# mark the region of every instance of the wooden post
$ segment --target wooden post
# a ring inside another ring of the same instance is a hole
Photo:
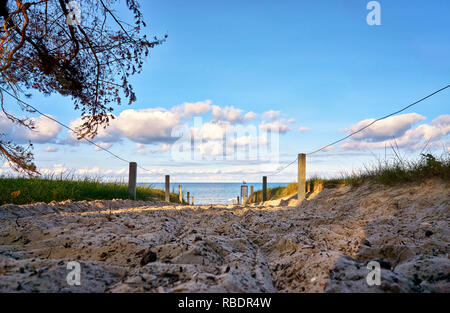
[[[243,195],[242,204],[245,205],[246,205],[246,197],[247,196]]]
[[[130,163],[129,164],[129,179],[128,183],[129,195],[131,199],[136,200],[136,193],[137,173],[137,164],[136,162],[132,162]]]
[[[194,196],[192,196],[192,205],[194,205]]]
[[[240,203],[240,199],[238,195],[237,197],[237,205],[241,204]]]
[[[305,193],[306,189],[306,154],[299,154],[298,157],[298,199],[299,201],[303,201],[305,199],[306,195]]]
[[[165,178],[165,200],[166,202],[170,202],[170,175],[166,175]]]
[[[267,201],[267,176],[264,176],[263,179],[263,183],[262,200],[263,202]]]
[[[183,203],[183,198],[182,189],[182,185],[179,185],[179,202],[182,203]]]
[[[190,200],[190,192],[187,192],[187,203],[189,206]]]

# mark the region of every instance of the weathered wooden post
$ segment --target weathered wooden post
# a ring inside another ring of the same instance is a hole
[[[247,186],[245,182],[244,181],[242,186],[241,184],[241,190],[240,195],[242,198],[242,204],[245,205],[246,205],[246,201],[248,197],[248,184]]]
[[[170,175],[166,175],[165,178],[165,200],[166,202],[170,202]]]
[[[305,199],[306,195],[305,190],[306,192],[306,154],[298,154],[298,199],[299,201],[303,201]]]
[[[182,185],[179,185],[179,202],[182,203],[183,203],[183,198],[182,189]]]
[[[194,205],[194,196],[192,196],[192,205]]]
[[[237,197],[237,205],[241,204],[240,203],[240,199],[238,195]]]
[[[190,192],[187,192],[187,203],[189,206],[190,200]]]
[[[267,176],[263,176],[263,183],[262,200],[263,202],[267,201]]]
[[[129,195],[131,199],[136,200],[136,193],[137,173],[137,163],[135,162],[130,162],[129,165],[129,179],[128,183]]]

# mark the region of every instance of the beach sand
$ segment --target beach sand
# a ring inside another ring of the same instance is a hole
[[[392,187],[368,183],[355,187],[340,187],[319,189],[300,204],[291,198],[249,206],[183,206],[160,202],[106,201],[49,203],[20,206],[8,205],[0,207],[0,292],[450,292],[449,227],[450,214],[449,205],[449,183],[435,179],[421,184],[400,185]],[[377,260],[381,265],[381,286],[369,286],[365,280],[368,273],[367,262]],[[81,264],[81,286],[69,286],[65,278],[69,272],[67,265],[72,260]]]

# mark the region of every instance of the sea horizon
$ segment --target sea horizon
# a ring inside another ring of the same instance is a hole
[[[170,192],[178,193],[178,185],[182,186],[183,199],[187,200],[187,192],[189,192],[191,198],[194,197],[194,204],[202,205],[219,204],[232,204],[236,201],[238,196],[241,197],[241,187],[244,183],[220,182],[213,183],[207,182],[202,183],[198,182],[190,183],[170,182]],[[150,183],[138,183],[137,186],[150,187],[163,190],[165,189],[165,183],[159,183],[154,182]],[[245,186],[248,186],[248,196],[252,185],[255,192],[262,189],[262,182],[246,182]],[[286,183],[268,182],[267,188],[285,187],[291,183]]]

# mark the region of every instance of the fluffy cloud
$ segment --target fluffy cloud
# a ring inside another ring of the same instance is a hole
[[[52,152],[57,152],[58,150],[58,148],[52,147],[46,147],[44,150],[44,151],[54,153]]]
[[[388,122],[380,121],[381,126],[377,123],[361,133],[366,135],[357,134],[348,142],[341,145],[339,149],[346,150],[371,149],[379,149],[387,147],[385,146],[397,145],[408,150],[413,150],[422,149],[426,146],[430,147],[435,147],[439,145],[441,139],[450,133],[450,115],[443,115],[436,118],[429,124],[424,124],[420,125],[415,128],[410,127],[414,124],[427,118],[415,113],[387,118]],[[367,125],[367,120],[358,123],[358,125]],[[353,125],[347,130],[350,132],[355,129]],[[374,126],[374,130],[371,129]]]
[[[95,139],[98,141],[105,143],[111,143],[119,141],[121,137],[121,133],[115,126],[117,120],[111,120],[110,124],[107,128],[100,127],[97,132]],[[70,123],[70,128],[75,130],[83,124],[82,118],[78,118]],[[68,143],[76,143],[78,142],[77,138],[77,134],[71,131],[68,131],[68,136],[69,138]],[[80,141],[83,142],[85,141]]]
[[[277,111],[271,110],[264,113],[263,113],[262,117],[264,120],[268,120],[273,121],[277,119],[280,115],[280,111]]]
[[[0,115],[0,134],[4,134],[7,140],[11,140],[17,143],[21,144],[28,143],[30,140],[34,143],[50,143],[54,142],[62,127],[58,124],[47,118],[43,116],[36,118],[31,118],[35,128],[31,130],[21,125],[11,122],[5,115]],[[50,117],[54,116],[49,115]]]
[[[249,112],[244,115],[244,119],[245,121],[249,121],[257,117],[257,114],[251,111]]]
[[[179,116],[184,119],[191,119],[193,115],[198,115],[203,114],[211,110],[211,100],[207,100],[203,101],[193,103],[187,102],[186,102],[179,106],[174,107],[171,111],[175,113]]]
[[[139,143],[151,143],[172,141],[171,135],[172,129],[180,123],[181,117],[175,112],[158,109],[146,109],[137,111],[133,110],[127,110],[122,112],[118,117],[115,125],[122,135],[132,141]]]
[[[171,146],[170,144],[163,144],[161,145],[156,148],[152,150],[152,153],[162,153],[167,151],[170,150]]]
[[[273,131],[277,131],[282,134],[283,134],[291,130],[287,124],[288,123],[284,123],[281,121],[275,121],[270,123],[266,123],[263,121],[259,126],[260,130]]]
[[[249,135],[247,136],[242,136],[232,140],[232,144],[234,144],[238,146],[247,146],[251,144],[255,144],[256,146],[257,141],[256,141],[257,139],[253,137],[255,136]]]
[[[384,120],[379,121],[373,125],[361,132],[353,136],[354,139],[363,139],[366,141],[370,141],[375,142],[382,141],[396,137],[402,136],[403,134],[415,124],[426,119],[427,118],[416,113],[411,113],[402,115],[390,117]],[[372,123],[376,119],[368,119],[361,121],[355,125],[350,126],[349,128],[343,131],[351,133],[356,131]]]
[[[112,143],[102,142],[101,143],[97,143],[98,146],[94,146],[94,150],[96,151],[100,151],[102,150],[101,148],[105,149],[109,149],[112,145]]]
[[[207,141],[207,142],[200,144],[199,149],[201,154],[205,156],[218,156],[223,154],[223,143],[218,141]]]
[[[198,138],[202,138],[204,140],[219,140],[223,139],[228,127],[232,126],[229,122],[219,121],[213,121],[215,122],[210,122],[204,123],[200,129],[192,127],[191,130],[192,135]]]
[[[160,153],[168,151],[171,147],[186,131],[190,131],[193,137],[202,141],[203,145],[200,149],[203,154],[218,154],[220,144],[206,142],[209,141],[221,141],[228,130],[237,132],[239,138],[232,143],[242,147],[254,141],[261,143],[267,142],[266,137],[256,135],[257,127],[250,124],[246,127],[252,127],[252,137],[246,138],[245,129],[241,132],[242,124],[256,118],[255,112],[247,112],[230,106],[222,108],[211,104],[210,100],[193,103],[184,103],[170,109],[156,108],[136,110],[125,110],[111,120],[109,127],[100,129],[95,139],[103,148],[109,148],[113,142],[117,142],[125,138],[138,144],[136,148],[137,153],[143,155],[151,153]],[[260,131],[274,130],[284,133],[291,129],[287,126],[294,121],[281,120],[260,125]],[[192,128],[188,125],[195,115],[203,114],[212,110],[212,120],[203,124],[198,124],[195,119]],[[74,129],[82,124],[82,119],[77,119],[71,123],[70,127]],[[72,131],[69,135],[71,143],[76,143],[76,135]],[[279,115],[279,112],[269,111],[269,115],[274,118]],[[156,149],[148,148],[144,145],[159,145]]]
[[[162,144],[152,149],[143,144],[137,144],[136,146],[136,150],[139,155],[146,155],[150,154],[163,153],[168,151],[173,146],[170,144]]]
[[[218,106],[214,105],[213,107],[212,105],[212,115],[213,119],[221,121],[227,121],[233,124],[240,124],[245,123],[256,117],[256,114],[253,112],[249,112],[245,114],[243,114],[243,110],[232,107],[234,106],[229,106],[222,108]]]
[[[211,100],[191,103],[186,102],[169,110],[161,108],[153,108],[138,110],[131,109],[123,111],[111,121],[109,127],[99,129],[95,139],[103,143],[113,143],[119,141],[124,137],[134,142],[142,144],[153,144],[157,143],[168,144],[176,140],[172,135],[172,130],[179,125],[191,119],[195,115],[206,113],[211,110]],[[82,119],[80,118],[71,123],[71,128],[74,129],[82,125]],[[73,143],[78,138],[73,132],[69,132],[69,136]]]
[[[102,172],[102,174],[108,174],[105,172],[109,172],[110,171],[101,171],[101,169],[99,167],[95,166],[91,168],[87,167],[80,169],[76,170],[75,174],[76,173],[78,175],[83,175],[87,176],[94,175],[98,175]]]
[[[39,171],[41,174],[46,175],[60,175],[66,173],[68,170],[68,168],[61,164],[56,164],[52,166],[54,167],[48,168],[40,168]]]
[[[111,121],[109,126],[105,129],[99,129],[96,140],[106,143],[118,142],[123,137],[127,138],[133,142],[146,144],[157,143],[167,143],[174,140],[171,135],[172,129],[181,123],[181,119],[184,115],[184,112],[170,111],[163,109],[152,109],[134,110],[130,109],[122,112]],[[71,127],[74,128],[82,124],[81,119],[77,119],[71,123]],[[76,134],[72,133],[68,133],[72,139],[76,140]]]

